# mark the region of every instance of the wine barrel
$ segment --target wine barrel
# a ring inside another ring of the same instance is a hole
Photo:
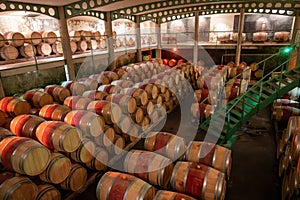
[[[90,41],[92,39],[93,35],[92,31],[86,31],[82,30],[81,33],[81,39],[83,40]]]
[[[217,41],[226,42],[228,42],[230,39],[230,33],[218,33],[217,37]]]
[[[36,48],[30,44],[25,44],[25,45],[20,47],[19,49],[21,56],[26,57],[24,58],[29,58],[34,57],[34,56],[36,53]]]
[[[134,113],[130,114],[132,120],[138,124],[141,123],[144,117],[144,113],[143,109],[138,107]]]
[[[177,64],[177,60],[173,59],[171,59],[168,63],[169,66],[171,67],[175,67]]]
[[[31,200],[36,199],[38,188],[35,183],[34,183],[27,177],[22,176],[10,177],[4,177],[8,175],[6,175],[0,174],[1,179],[0,186],[0,199],[6,200],[7,199],[14,199],[19,200],[17,199],[27,200]]]
[[[265,42],[267,39],[268,33],[264,32],[256,32],[254,33],[253,34],[253,39],[251,39],[255,42]]]
[[[295,196],[299,195],[298,182],[299,181],[298,176],[297,167],[291,167],[289,174],[289,183],[288,183],[290,187],[290,195],[292,198],[293,194]]]
[[[115,94],[121,92],[122,88],[120,86],[112,85],[101,85],[98,87],[98,91],[107,92],[105,93],[111,94]]]
[[[3,139],[0,143],[0,152],[1,162],[6,169],[15,171],[15,172],[32,176],[38,175],[44,171],[48,165],[50,160],[50,151],[45,147],[38,142],[31,139],[22,137],[13,136],[9,137]]]
[[[77,42],[81,40],[81,35],[79,31],[70,31],[69,34],[71,41],[73,41]]]
[[[282,191],[282,199],[290,199],[290,192],[289,177],[287,172],[286,172],[283,177],[282,184],[281,193]]]
[[[101,74],[94,74],[89,76],[89,78],[96,80],[100,85],[106,85],[110,83],[110,79],[103,73],[99,73]]]
[[[145,90],[146,91],[148,95],[148,99],[156,99],[158,97],[159,91],[158,87],[154,84],[147,84],[145,85],[140,87],[140,88]],[[166,90],[163,90],[165,91],[164,92],[160,91],[162,92],[160,93],[165,93]]]
[[[24,45],[25,39],[24,35],[22,33],[16,32],[8,32],[4,34],[4,35],[8,41],[9,44],[15,47],[19,47]]]
[[[107,43],[106,39],[101,39],[100,42],[100,48],[102,49],[106,49],[107,47]]]
[[[91,99],[79,96],[71,96],[67,97],[64,101],[64,105],[70,108],[70,109],[77,110],[85,110],[91,101]]]
[[[26,39],[25,42],[33,45],[37,45],[41,43],[42,41],[42,36],[39,32],[33,31],[31,32],[27,32],[22,35],[24,35]]]
[[[6,121],[6,117],[4,112],[1,110],[0,111],[0,126],[3,126],[4,125]],[[0,107],[0,109],[1,109],[1,108]]]
[[[178,136],[165,132],[150,132],[146,137],[144,143],[144,148],[149,151],[154,151],[154,152],[164,156],[167,157],[173,161],[182,158],[186,149],[185,143],[184,139]]]
[[[144,116],[143,121],[139,124],[142,128],[142,131],[145,131],[149,128],[151,120],[149,117],[150,116]]]
[[[77,50],[77,43],[74,41],[70,41],[70,45],[72,54],[74,54]]]
[[[122,115],[122,111],[120,107],[116,104],[112,103],[108,101],[100,100],[102,101],[93,101],[88,104],[87,109],[87,110],[92,111],[103,117],[106,123],[109,124],[118,123],[120,120]]]
[[[135,112],[137,107],[135,98],[132,97],[128,95],[118,94],[111,94],[106,97],[106,100],[119,105],[124,113],[129,113],[131,114]]]
[[[85,52],[87,50],[88,46],[87,42],[83,40],[82,40],[78,42],[77,43],[77,50],[81,52]]]
[[[12,132],[5,128],[1,127],[0,128],[0,142],[5,138],[7,137],[14,136],[14,134]]]
[[[204,103],[211,100],[210,99],[209,97],[208,99],[209,94],[209,90],[207,89],[202,89],[198,90],[195,90],[195,91],[194,95],[196,100],[198,100],[196,101],[200,103]]]
[[[298,116],[291,116],[289,119],[287,127],[287,133],[285,138],[285,142],[289,142],[287,141],[292,137],[298,133],[300,133],[300,128],[299,130],[300,124],[300,117]]]
[[[49,93],[53,97],[54,101],[58,102],[63,103],[66,98],[70,96],[71,96],[71,95],[70,91],[66,88],[59,85],[49,85],[45,87],[45,92]]]
[[[143,90],[138,88],[126,88],[122,90],[122,93],[133,97],[135,98],[137,106],[146,105],[148,102],[148,97],[147,93]]]
[[[96,147],[94,142],[92,140],[85,138],[83,139],[82,140],[81,144],[79,147],[76,151],[69,153],[68,152],[69,157],[73,160],[77,162],[83,163],[87,163],[91,162],[94,157],[93,156],[95,155],[95,151]]]
[[[98,146],[104,147],[108,147],[113,144],[116,134],[115,135],[115,130],[111,127],[107,125],[105,125],[103,129],[103,134],[99,135],[98,137],[94,137],[93,140]]]
[[[285,42],[289,41],[290,33],[291,32],[275,32],[274,37],[274,41],[279,42]]]
[[[98,44],[96,40],[89,40],[91,41],[87,42],[87,49],[92,50],[96,50],[98,48]]]
[[[105,122],[102,116],[100,116],[92,112],[83,110],[75,110],[71,111],[65,116],[64,121],[67,123],[71,125],[79,128],[84,136],[91,136],[96,137],[103,133],[104,125],[105,127]]]
[[[28,101],[33,107],[37,108],[41,108],[45,105],[52,104],[53,102],[53,97],[49,94],[48,93],[37,89],[32,89],[34,90],[30,90],[26,91],[23,97],[26,101]]]
[[[98,183],[96,191],[96,195],[98,200],[109,199],[116,199],[114,200],[121,199],[125,200],[136,199],[151,200],[154,198],[155,194],[155,188],[149,184],[142,180],[134,176],[117,172],[109,172],[111,171],[107,172],[103,175]]]
[[[55,104],[49,104],[51,105],[47,105],[43,106],[39,112],[39,116],[47,120],[60,121],[64,121],[65,116],[72,110],[68,107],[63,105]]]
[[[63,54],[63,50],[62,43],[60,42],[56,42],[51,45],[52,49],[55,54]]]
[[[69,158],[60,153],[52,153],[51,156],[50,162],[46,169],[43,173],[39,174],[39,177],[42,181],[54,184],[58,184],[64,181],[68,176],[71,170],[71,162]]]
[[[86,89],[92,90],[96,90],[98,87],[98,82],[96,80],[89,78],[82,78],[77,81],[85,85],[86,87]]]
[[[0,55],[2,59],[7,60],[12,60],[16,59],[19,55],[18,49],[15,47],[10,45],[6,45],[2,47],[1,47],[0,51]]]
[[[111,82],[111,85],[114,85],[119,86],[123,88],[126,88],[131,87],[135,84],[130,80],[127,80],[122,79],[118,80],[115,80]]]
[[[105,92],[93,90],[87,90],[89,91],[85,91],[82,96],[88,98],[92,100],[105,100],[105,99],[108,94]]]
[[[172,173],[170,184],[173,189],[179,192],[183,192],[188,195],[189,195],[198,199],[209,199],[224,200],[226,191],[226,182],[224,174],[215,169],[202,164],[200,164],[189,162],[177,162]]]
[[[273,102],[273,107],[282,106],[288,106],[296,108],[299,108],[299,102],[297,101],[286,99],[278,99]]]
[[[107,165],[106,165],[108,161],[108,154],[106,150],[102,148],[98,147],[95,150],[94,158],[89,162],[85,165],[90,169],[98,171],[103,171],[107,169]]]
[[[14,117],[18,115],[27,114],[30,112],[31,107],[29,103],[25,100],[18,97],[14,97],[10,96],[11,97],[5,97],[0,100],[0,110],[9,115],[12,117]]]
[[[212,112],[212,106],[209,104],[193,103],[191,107],[191,110],[192,116],[198,119],[207,119],[211,116]]]
[[[65,81],[60,85],[66,88],[70,91],[73,96],[77,95],[81,96],[84,92],[85,90],[86,92],[86,86],[83,84],[79,82],[71,81]]]
[[[54,149],[60,151],[68,152],[72,152],[74,151],[79,147],[81,142],[79,130],[74,127],[63,122],[55,121],[47,121],[42,123],[38,126],[36,131],[36,135],[39,141],[45,146],[50,149]]]
[[[288,94],[289,94],[291,99],[294,100],[298,101],[300,96],[300,87],[297,87],[288,92]]]
[[[5,42],[5,38],[0,32],[0,47],[3,47],[4,46],[6,41]]]
[[[257,69],[259,70],[255,71],[254,75],[256,79],[259,79],[263,77],[263,69]]]
[[[79,190],[83,188],[87,180],[87,171],[85,168],[78,164],[72,164],[70,173],[66,180],[61,183],[60,182],[60,187],[66,190],[74,191],[74,192]]]
[[[118,155],[122,153],[124,148],[125,148],[125,139],[122,137],[118,135],[117,134],[114,138],[113,144],[109,146],[108,151],[111,154]]]
[[[231,154],[231,150],[228,149],[224,147],[211,143],[205,142],[193,141],[189,143],[185,156],[186,161],[197,162],[205,164],[214,168],[224,173],[229,177],[230,175],[232,161]]]
[[[53,185],[48,184],[44,184],[42,185],[38,185],[38,193],[36,199],[37,200],[61,200],[61,195],[60,191],[53,186]]]
[[[37,54],[43,56],[47,56],[51,54],[52,52],[52,46],[51,48],[50,44],[46,43],[40,43],[40,44],[36,46],[37,50]]]
[[[299,116],[300,114],[300,109],[288,106],[277,106],[279,107],[275,107],[273,111],[273,116],[275,120],[284,122],[288,122],[289,118],[292,116]]]
[[[237,42],[238,40],[238,33],[234,33],[233,32],[232,37],[233,42]],[[246,41],[246,33],[242,33],[242,41]]]
[[[159,190],[158,192],[157,190],[156,196],[155,194],[154,200],[167,200],[171,199],[178,200],[196,200],[195,198],[188,196],[187,195],[175,192],[163,190]]]
[[[126,115],[122,115],[121,120],[117,123],[114,124],[113,127],[116,132],[120,134],[124,133],[128,133],[130,130],[130,126],[131,128],[132,121],[130,117]]]
[[[40,124],[45,121],[44,119],[37,116],[31,115],[20,115],[14,118],[13,118],[10,124],[10,129],[15,135],[24,137],[28,137],[33,139],[37,139],[36,136],[36,130],[39,125]]]
[[[57,40],[57,35],[56,33],[52,31],[48,32],[44,31],[43,33],[42,31],[42,37],[44,42],[50,44],[52,44],[56,42]]]
[[[124,161],[124,169],[129,173],[134,175],[143,180],[155,185],[166,187],[170,180],[173,168],[173,165],[171,160],[165,157],[160,155],[153,152],[138,150],[130,150],[132,151],[128,152],[126,157]]]
[[[99,31],[95,31],[94,33],[93,31],[93,39],[94,39],[98,41],[101,39],[101,33]]]

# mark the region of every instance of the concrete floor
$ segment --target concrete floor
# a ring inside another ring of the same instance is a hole
[[[236,143],[233,145],[232,150],[233,165],[232,166],[231,177],[227,185],[227,191],[226,200],[277,200],[281,199],[281,191],[280,180],[278,176],[278,162],[276,158],[275,134],[270,116],[270,112],[269,108],[266,108],[251,119],[248,124],[241,128],[237,133],[238,137]],[[180,116],[180,109],[176,108],[168,117],[162,131],[166,131],[176,133],[178,129],[178,124],[180,124],[180,119],[177,117]],[[96,200],[95,192],[99,177],[95,183],[90,186],[87,190],[75,199],[90,200]],[[186,123],[183,128],[188,132],[191,127]],[[198,134],[195,140],[200,140],[204,137]],[[141,143],[139,143],[136,148],[141,148]]]

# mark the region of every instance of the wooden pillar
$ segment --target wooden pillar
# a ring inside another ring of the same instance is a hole
[[[105,30],[107,37],[108,56],[108,68],[110,69],[114,69],[116,66],[114,51],[114,45],[113,32],[112,27],[111,12],[106,12],[106,17],[107,21],[105,23]]]
[[[59,20],[59,28],[61,39],[63,51],[63,55],[66,62],[65,70],[66,72],[66,79],[69,80],[75,80],[76,76],[75,77],[75,72],[73,63],[72,58],[72,54],[70,44],[70,39],[68,31],[67,22],[65,16],[64,8],[61,5],[59,8],[58,6]]]
[[[238,33],[237,45],[236,52],[235,64],[238,66],[240,62],[240,58],[242,46],[243,37],[242,36],[243,31],[244,27],[244,15],[245,11],[243,7],[240,12],[239,18]]]
[[[162,58],[162,54],[161,39],[161,19],[159,18],[157,18],[156,28],[155,32],[157,36],[157,45],[156,54],[156,58],[162,59],[160,58]]]
[[[142,60],[142,54],[141,39],[140,23],[140,17],[138,14],[136,17],[136,32],[137,48],[137,62],[141,62]]]
[[[0,80],[0,98],[4,98],[5,96],[4,88],[3,87],[1,77]]]
[[[298,9],[296,12],[294,24],[293,29],[291,44],[295,44],[297,42],[296,40],[300,41],[299,36],[300,38],[299,33],[300,35],[300,12]],[[297,35],[298,35],[298,39],[297,39]]]
[[[194,65],[197,65],[198,61],[198,53],[199,47],[198,49],[199,33],[199,12],[195,12],[195,23],[194,28],[195,26],[194,37],[194,44],[193,57],[193,61]]]

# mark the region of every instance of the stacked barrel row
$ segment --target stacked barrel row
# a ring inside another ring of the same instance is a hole
[[[128,152],[124,159],[123,166],[123,172],[114,172],[110,171],[104,174],[99,182],[96,191],[97,199],[113,199],[117,200],[126,199],[129,195],[135,199],[188,199],[192,200],[197,199],[209,200],[216,199],[221,200],[225,199],[226,189],[226,180],[229,178],[231,169],[231,151],[223,147],[211,143],[196,141],[191,141],[186,147],[186,142],[184,138],[165,132],[150,132],[147,136],[144,142],[144,150],[132,150]]]
[[[23,57],[24,58],[31,58],[35,56],[35,55],[40,56],[59,55],[63,55],[63,49],[59,33],[52,31],[47,32],[45,31],[38,32],[34,31],[32,32],[23,33],[17,32],[8,32],[0,35],[0,57],[4,60],[12,60]],[[70,43],[71,51],[74,55],[75,52],[84,52],[88,50],[106,49],[106,37],[101,36],[99,31],[94,32],[90,31],[72,31],[69,33],[71,38]]]
[[[272,114],[273,118],[277,124],[278,129],[279,133],[277,141],[277,158],[279,161],[279,175],[282,179],[282,199],[298,199],[300,196],[300,187],[299,183],[300,179],[300,157],[299,159],[300,151],[299,129],[300,123],[300,116],[293,116],[295,115],[299,115],[300,113],[297,114],[296,111],[299,110],[299,102],[294,100],[286,99],[278,99],[274,101],[272,108]]]
[[[103,35],[98,31],[82,30],[78,30],[80,31],[70,31],[69,34],[71,42],[72,43],[71,48],[73,48],[72,52],[78,51],[79,52],[84,52],[88,50],[105,49],[107,48],[107,38],[104,32],[104,35]]]

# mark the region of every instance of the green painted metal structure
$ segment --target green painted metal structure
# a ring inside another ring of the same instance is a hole
[[[291,58],[284,62],[267,74],[262,77],[261,80],[251,87],[246,92],[219,109],[208,119],[199,125],[199,130],[205,131],[208,138],[219,141],[218,143],[228,147],[230,147],[235,140],[235,135],[236,131],[240,128],[254,115],[269,105],[275,100],[279,98],[294,88],[300,86],[300,66],[298,66],[294,69],[285,71],[286,66]],[[275,76],[271,76],[273,72],[283,72],[279,75]],[[278,55],[283,52],[278,52],[278,53],[263,61],[262,63],[274,56]]]

